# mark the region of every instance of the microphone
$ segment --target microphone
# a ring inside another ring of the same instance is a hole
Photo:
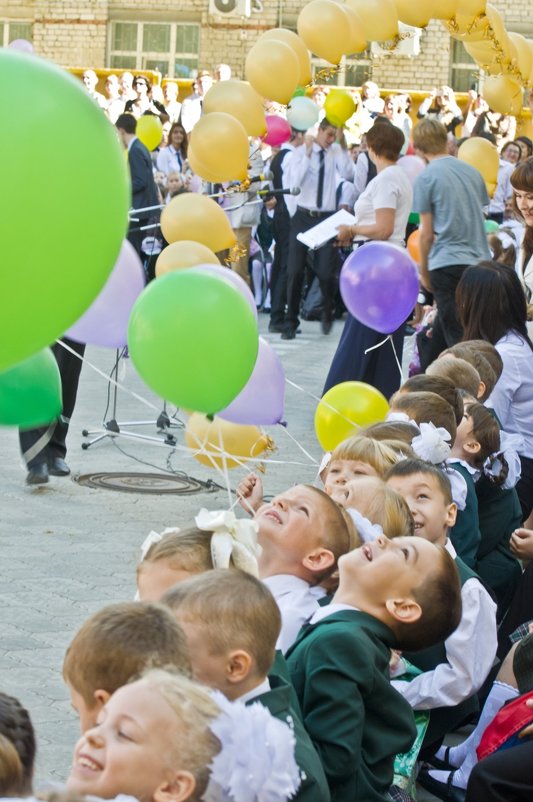
[[[254,176],[250,176],[249,180],[250,184],[260,182],[271,181],[274,177],[272,172],[266,171],[265,173]]]
[[[290,195],[296,196],[301,193],[301,187],[291,187],[293,188],[277,189],[268,189],[258,190],[257,193],[260,196]]]

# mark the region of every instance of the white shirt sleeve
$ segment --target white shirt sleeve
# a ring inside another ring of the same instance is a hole
[[[346,149],[342,148],[340,144],[336,143],[331,145],[334,156],[336,169],[342,179],[353,182],[354,178],[355,166],[353,161],[349,153]]]
[[[468,698],[479,689],[485,680],[493,664],[497,647],[496,618],[496,606],[485,589],[477,579],[470,579],[463,585],[461,594],[463,607],[462,617],[458,628],[445,642],[447,662],[440,664],[432,671],[424,672],[410,682],[395,679],[391,683],[411,705],[414,710],[428,709],[454,706]]]
[[[362,153],[358,158],[355,164],[354,177],[355,199],[354,203],[359,197],[365,189],[367,182],[369,167],[369,162],[367,157],[365,156],[361,158]]]
[[[300,187],[309,169],[310,163],[310,159],[307,155],[307,150],[304,144],[295,149],[293,153],[286,156],[283,165],[283,185],[285,188]]]
[[[503,429],[512,417],[512,404],[515,393],[522,383],[522,378],[519,365],[512,355],[506,351],[505,342],[498,347],[504,365],[503,371],[486,403],[487,406],[492,408],[496,413]]]

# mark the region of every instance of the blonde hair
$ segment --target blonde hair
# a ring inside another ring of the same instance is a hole
[[[391,448],[391,443],[406,445],[410,447],[413,438],[419,434],[419,430],[417,426],[412,423],[401,421],[394,421],[385,421],[373,424],[360,431],[359,435],[379,441],[388,443]]]
[[[201,530],[195,527],[191,527],[182,531],[164,535],[161,540],[151,545],[137,568],[137,576],[141,572],[145,564],[164,561],[170,569],[178,571],[185,571],[192,574],[201,573],[213,569],[213,563],[211,555],[211,544],[212,532]]]
[[[276,644],[281,628],[281,618],[278,606],[268,588],[256,578],[240,570],[217,569],[189,579],[168,590],[162,601],[178,616],[178,620],[187,620],[202,631],[210,654],[223,655],[229,651],[242,649],[250,655],[255,663],[254,672],[264,678],[268,673],[274,661]]]
[[[63,677],[82,697],[91,710],[95,705],[94,691],[101,689],[111,694],[120,687],[139,675],[148,668],[170,666],[190,677],[191,672],[186,637],[168,609],[159,604],[132,602],[126,602],[107,606],[89,618],[78,631],[67,650],[63,666]]]
[[[377,472],[379,476],[384,476],[391,466],[397,462],[399,457],[396,451],[385,443],[360,435],[356,435],[345,440],[338,445],[333,451],[329,465],[336,460],[350,460],[363,462],[369,465]]]
[[[418,122],[414,127],[412,133],[412,139],[414,148],[422,152],[430,155],[434,155],[446,152],[448,139],[446,127],[439,121],[430,117],[426,117]]]
[[[209,726],[222,713],[207,688],[183,676],[159,669],[153,669],[142,675],[141,680],[145,682],[165,700],[180,722],[179,735],[173,750],[182,767],[194,776],[196,784],[193,794],[188,798],[188,802],[200,802],[205,792],[210,777],[210,765],[215,756],[221,751],[221,743],[211,731]]]
[[[449,378],[454,384],[458,388],[466,391],[475,398],[478,396],[481,379],[478,371],[472,364],[463,358],[450,353],[440,357],[427,367],[426,374],[430,376],[437,376]]]
[[[366,486],[371,493],[369,493],[369,502],[360,512],[373,524],[381,526],[385,535],[391,538],[410,535],[414,535],[414,522],[407,503],[404,498],[385,483],[380,477],[365,477],[354,481],[361,485],[362,496]]]

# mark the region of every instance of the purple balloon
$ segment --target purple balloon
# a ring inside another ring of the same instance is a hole
[[[368,327],[384,334],[391,334],[408,318],[416,303],[419,290],[419,278],[416,264],[404,248],[385,242],[370,242],[353,252],[344,263],[340,276],[340,293],[348,310],[355,318]]]
[[[13,50],[20,52],[31,54],[34,52],[33,45],[28,41],[24,39],[16,39],[9,43],[8,47]]]
[[[267,134],[263,138],[264,142],[274,147],[277,147],[290,139],[291,133],[291,127],[287,120],[277,115],[266,115]]]
[[[284,408],[285,378],[284,371],[278,356],[267,342],[260,337],[258,354],[255,366],[251,376],[244,388],[226,409],[218,413],[218,416],[233,423],[255,425],[272,425],[278,423],[282,420]]]
[[[115,348],[123,348],[127,343],[127,331],[130,314],[134,304],[144,287],[145,281],[144,270],[137,252],[128,240],[124,240],[116,263],[103,289],[89,308],[75,324],[66,332],[67,336],[76,341],[87,344]]]
[[[246,283],[239,274],[227,267],[210,264],[202,264],[190,269],[197,270],[217,276],[231,283],[243,296],[249,305],[254,315],[256,322],[258,318],[256,305],[254,297],[251,291]]]

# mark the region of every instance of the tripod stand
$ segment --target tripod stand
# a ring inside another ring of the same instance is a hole
[[[178,443],[176,436],[172,433],[172,429],[183,428],[183,423],[168,415],[166,400],[163,404],[163,408],[156,420],[129,421],[117,422],[117,405],[118,387],[116,382],[120,360],[125,350],[121,351],[117,348],[114,367],[111,372],[110,379],[115,376],[112,393],[112,417],[103,423],[101,428],[90,430],[86,429],[82,430],[82,437],[91,439],[81,444],[82,449],[86,450],[91,446],[108,438],[123,437],[153,442],[162,445],[174,446]],[[132,427],[149,426],[156,426],[158,436],[144,435],[126,430]]]

